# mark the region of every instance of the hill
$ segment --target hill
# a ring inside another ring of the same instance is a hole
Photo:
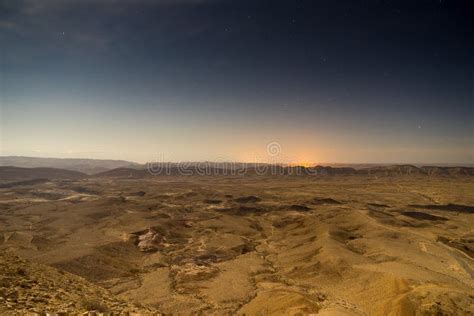
[[[131,178],[135,179],[149,177],[147,176],[151,176],[148,171],[149,170],[144,169],[122,168],[117,168],[115,169],[110,170],[103,172],[98,173],[92,176],[95,176],[93,177],[108,178]]]
[[[45,179],[69,179],[73,180],[85,178],[88,176],[81,172],[76,171],[53,168],[25,168],[6,166],[8,167],[0,167],[0,180],[22,180]]]
[[[0,166],[10,166],[28,168],[55,168],[73,170],[88,174],[94,174],[117,168],[139,168],[142,166],[137,163],[121,160],[106,160],[92,159],[46,158],[31,157],[11,156],[0,157]]]
[[[449,167],[427,166],[419,167],[412,165],[393,165],[389,166],[383,166],[368,168],[357,170],[357,173],[362,174],[385,176],[410,175],[419,175],[442,176],[470,176],[474,175],[474,168],[470,167]]]
[[[414,175],[427,174],[423,170],[413,165],[393,165],[389,166],[380,166],[368,168],[364,168],[357,171],[361,174],[376,175],[384,175],[388,176],[403,175]]]
[[[474,175],[474,168],[470,167],[446,167],[428,166],[424,166],[420,168],[427,174],[432,175],[468,175],[470,176]]]
[[[0,315],[36,314],[53,313],[76,314],[91,311],[119,314],[138,313],[142,315],[159,315],[156,311],[150,308],[138,307],[116,297],[108,291],[87,281],[81,277],[47,266],[30,262],[10,253],[1,251],[0,256]]]
[[[184,175],[188,176],[197,175],[205,176],[212,175],[253,175],[276,176],[303,176],[307,175],[312,176],[359,175],[380,176],[419,176],[423,175],[434,176],[474,176],[474,168],[470,167],[437,167],[433,166],[421,167],[417,167],[413,165],[402,165],[380,166],[358,169],[347,167],[341,167],[337,168],[328,166],[305,167],[301,166],[296,166],[286,167],[279,165],[261,165],[258,167],[251,165],[246,168],[243,166],[234,167],[236,166],[217,166],[212,163],[208,165],[194,166],[178,167],[175,165],[168,167],[155,168],[154,170],[129,168],[119,168],[110,170],[93,175],[93,177],[108,178],[121,178],[136,179],[157,176],[172,175],[170,176]]]

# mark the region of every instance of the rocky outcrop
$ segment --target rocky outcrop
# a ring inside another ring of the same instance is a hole
[[[125,242],[133,243],[138,247],[140,251],[145,252],[153,252],[157,251],[161,249],[165,246],[167,241],[165,236],[161,234],[153,228],[149,228],[146,230],[137,232],[129,234],[124,234],[122,238]]]
[[[137,245],[141,251],[146,252],[150,252],[159,250],[162,246],[163,244],[166,240],[166,238],[151,228],[144,234],[139,236],[138,239],[138,245]]]

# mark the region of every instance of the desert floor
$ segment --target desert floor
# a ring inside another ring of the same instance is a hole
[[[46,181],[0,189],[0,247],[33,263],[40,263],[60,273],[70,273],[119,298],[163,313],[182,314],[237,314],[258,315],[281,314],[364,315],[458,314],[474,314],[474,194],[474,179],[470,177],[449,178],[424,176],[374,177],[361,176],[305,177],[290,176],[262,177],[250,176],[201,176],[159,177],[143,180],[94,179],[73,181]],[[15,299],[8,299],[10,310],[47,307],[48,297],[43,301],[25,303],[19,287]],[[15,290],[6,282],[2,282],[0,294],[7,296]],[[69,309],[81,308],[71,302]]]

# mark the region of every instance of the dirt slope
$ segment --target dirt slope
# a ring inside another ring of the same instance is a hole
[[[33,264],[27,261],[7,252],[0,252],[0,315],[15,315],[36,312],[54,312],[77,313],[89,311],[123,313],[137,313],[145,315],[158,315],[157,311],[151,308],[138,307],[117,298],[106,290],[93,284],[78,276],[39,264]]]

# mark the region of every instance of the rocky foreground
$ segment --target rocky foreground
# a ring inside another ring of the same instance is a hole
[[[81,277],[40,264],[34,264],[8,252],[1,252],[0,257],[0,315],[19,315],[28,314],[47,315],[45,313],[61,315],[77,314],[92,315],[109,315],[113,314],[136,315],[160,315],[155,309],[134,305],[116,297],[108,291],[87,281]]]

